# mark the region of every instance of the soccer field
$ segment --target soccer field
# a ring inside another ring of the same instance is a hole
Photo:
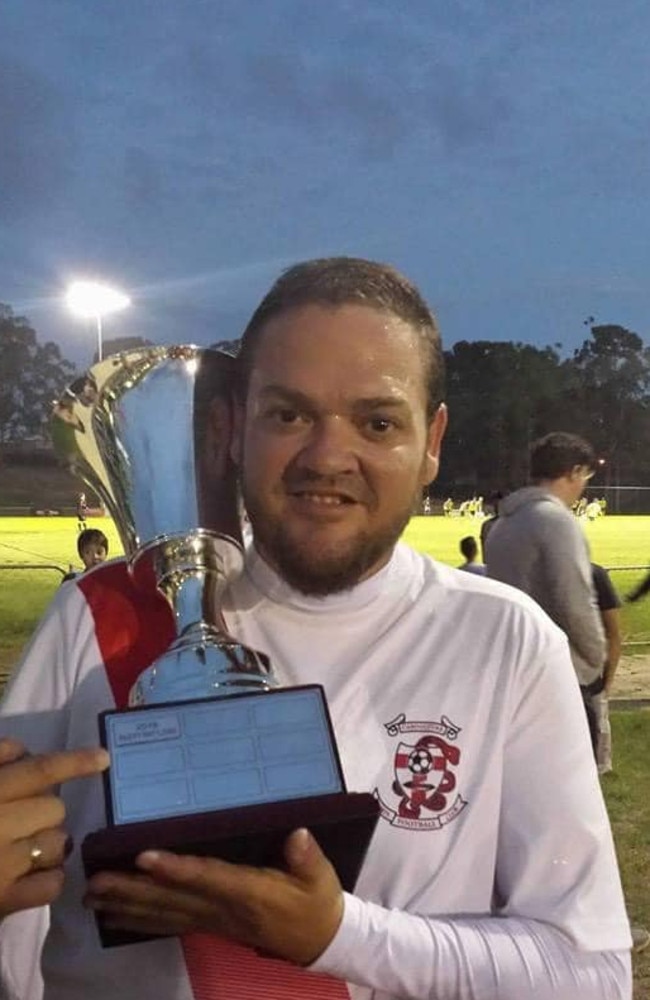
[[[17,569],[0,569],[0,669],[16,657],[60,583],[61,575],[56,569]],[[66,571],[71,565],[80,568],[76,550],[77,526],[76,518],[0,518],[0,564],[14,566],[48,564]],[[650,566],[650,516],[628,517],[608,516],[584,525],[594,560],[613,569],[612,578],[620,594],[626,594],[644,574],[643,569],[617,571],[615,567]],[[452,566],[460,563],[459,542],[464,535],[479,535],[480,523],[469,518],[413,517],[403,536],[410,545]],[[645,601],[623,607],[623,626],[628,641],[650,640],[650,597]],[[101,528],[109,538],[110,556],[120,555],[122,551],[115,527],[109,518],[89,520],[89,526]]]

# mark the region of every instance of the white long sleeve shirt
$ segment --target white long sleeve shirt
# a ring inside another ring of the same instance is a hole
[[[346,980],[351,1000],[526,1000],[629,1000],[631,993],[628,927],[609,826],[591,753],[583,709],[564,636],[527,597],[497,583],[445,567],[400,545],[385,569],[347,593],[315,600],[293,592],[252,552],[244,575],[231,589],[224,615],[229,629],[241,641],[268,654],[282,685],[320,683],[325,687],[348,790],[374,792],[382,813],[353,895],[346,895],[342,927],[312,969]],[[97,742],[96,713],[122,702],[135,676],[165,645],[171,633],[166,609],[136,600],[121,563],[111,563],[59,591],[9,687],[3,707],[2,731],[23,737],[35,751]],[[64,895],[52,908],[52,922],[43,955],[46,1000],[193,1000],[192,975],[180,940],[171,939],[102,951],[91,915],[79,907],[85,880],[75,853]],[[100,780],[65,785],[69,827],[78,844],[88,832],[106,825]],[[27,971],[12,959],[11,943],[19,933],[23,941],[37,915],[32,913],[8,919],[0,930],[1,966],[19,987]]]

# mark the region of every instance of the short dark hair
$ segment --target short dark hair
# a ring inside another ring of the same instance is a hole
[[[568,474],[577,466],[583,466],[591,471],[595,470],[596,462],[594,450],[588,442],[576,435],[564,432],[552,432],[534,442],[531,447],[530,454],[530,477],[533,482],[544,480],[553,480],[558,479]]]
[[[77,541],[77,550],[80,557],[82,557],[82,550],[87,546],[92,544],[102,546],[108,554],[109,545],[107,536],[99,529],[92,528],[83,530],[78,534]]]
[[[467,561],[472,561],[476,556],[478,552],[478,544],[476,540],[473,536],[466,536],[461,539],[459,545],[461,553]]]
[[[439,332],[435,318],[416,286],[391,266],[359,258],[347,257],[330,257],[302,262],[284,271],[255,310],[242,336],[238,357],[240,364],[240,395],[245,396],[257,346],[264,327],[273,318],[298,306],[313,305],[336,307],[354,303],[378,309],[392,314],[411,326],[418,335],[426,365],[427,417],[431,420],[444,397],[444,360]]]

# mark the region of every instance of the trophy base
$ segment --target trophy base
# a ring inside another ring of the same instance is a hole
[[[168,850],[179,854],[216,857],[232,863],[284,868],[283,845],[289,833],[300,827],[308,828],[336,870],[344,891],[353,890],[378,819],[379,807],[377,800],[369,793],[336,793],[325,795],[135,823],[106,828],[88,835],[82,844],[82,856],[87,877],[101,870],[136,871],[135,860],[138,854],[147,849]],[[104,928],[101,914],[96,914],[102,947],[110,947],[150,940],[154,936]]]

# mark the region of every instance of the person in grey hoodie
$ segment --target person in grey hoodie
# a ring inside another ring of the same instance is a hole
[[[595,469],[595,455],[590,445],[578,436],[562,432],[553,432],[533,443],[530,455],[530,476],[532,485],[518,490],[500,502],[498,515],[486,540],[487,575],[515,587],[529,594],[567,635],[573,664],[589,710],[588,697],[602,689],[607,647],[593,587],[589,552],[585,535],[570,508],[581,496]]]
[[[596,754],[599,725],[593,702],[604,689],[607,645],[594,587],[587,540],[570,508],[581,496],[595,469],[595,455],[590,445],[578,436],[562,432],[553,432],[533,443],[530,456],[530,477],[533,485],[522,488],[500,501],[497,513],[484,540],[487,575],[524,591],[533,597],[568,637],[572,660],[582,692],[593,747]],[[650,945],[650,934],[644,926],[630,925],[634,952],[641,952]]]

